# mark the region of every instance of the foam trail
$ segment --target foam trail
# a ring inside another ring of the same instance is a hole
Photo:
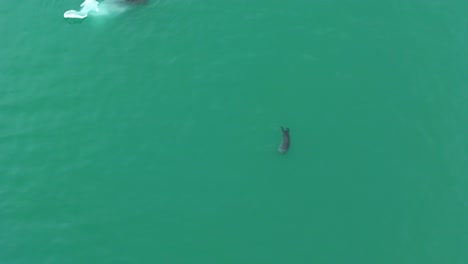
[[[98,12],[99,10],[98,5],[99,3],[95,0],[86,0],[80,5],[82,10],[78,11],[74,10],[69,10],[64,13],[64,17],[67,18],[76,18],[81,19],[86,18],[89,12],[93,11]]]

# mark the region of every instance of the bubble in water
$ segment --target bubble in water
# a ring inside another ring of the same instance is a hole
[[[82,19],[87,17],[89,12],[93,12],[91,11],[98,12],[99,10],[98,5],[99,3],[95,0],[86,0],[80,5],[82,10],[78,11],[74,10],[69,10],[64,13],[64,17],[67,18],[75,18]]]
[[[106,0],[99,3],[95,0],[85,0],[81,5],[81,10],[79,11],[73,10],[69,10],[64,13],[64,18],[82,19],[88,16],[105,16],[113,14],[119,14],[123,12],[129,8],[131,4],[139,4],[147,2],[142,0],[136,2],[131,0]]]

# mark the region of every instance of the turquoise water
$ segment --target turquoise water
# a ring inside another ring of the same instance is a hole
[[[148,5],[120,8],[102,0],[100,12],[80,21],[64,21],[63,12],[79,8],[80,0],[25,1],[0,3],[0,93],[0,263],[217,263],[411,263],[468,263],[468,221],[468,108],[468,62],[468,4],[464,1],[394,1],[386,4],[373,1],[204,1],[150,0]],[[285,156],[276,150],[281,141],[280,125],[291,128],[291,148]]]

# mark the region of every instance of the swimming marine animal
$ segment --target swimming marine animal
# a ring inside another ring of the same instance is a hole
[[[290,139],[289,128],[285,128],[281,127],[281,129],[283,133],[283,137],[282,142],[278,149],[279,152],[283,154],[286,154],[290,146]]]

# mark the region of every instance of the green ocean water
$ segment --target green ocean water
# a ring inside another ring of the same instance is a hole
[[[0,264],[49,263],[201,263],[205,264],[348,263],[421,263],[468,264],[468,2],[459,0],[367,1],[332,0],[328,1],[232,1],[150,0],[147,5],[122,8],[101,0],[101,11],[81,21],[66,21],[63,12],[79,8],[81,0],[25,0],[0,3]],[[282,137],[280,125],[291,128],[291,148],[285,156],[276,151]]]

